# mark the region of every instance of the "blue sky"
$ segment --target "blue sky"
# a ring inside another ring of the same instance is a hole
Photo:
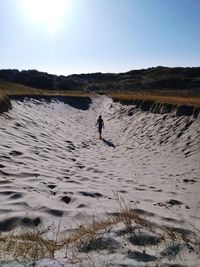
[[[36,69],[51,73],[67,75],[74,73],[108,72],[124,72],[129,70],[159,66],[200,66],[200,0],[0,0],[0,69],[8,68],[27,69]]]

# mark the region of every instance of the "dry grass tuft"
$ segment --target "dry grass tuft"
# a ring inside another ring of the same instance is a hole
[[[142,214],[138,212],[138,209],[134,209],[126,204],[126,203],[123,198],[121,198],[117,195],[115,193],[115,196],[119,204],[119,208],[120,212],[118,216],[118,221],[120,221],[124,223],[126,230],[128,233],[132,233],[135,228],[140,229],[140,227],[145,227],[151,230],[153,228],[150,226],[154,225],[152,223],[146,214]],[[134,204],[136,208],[138,207],[136,206],[138,205]],[[133,224],[134,222],[134,226]]]
[[[81,225],[78,229],[74,230],[70,236],[65,239],[65,243],[67,244],[71,244],[80,245],[83,243],[89,242],[90,240],[94,239],[98,236],[101,235],[106,232],[110,231],[113,227],[115,225],[118,223],[118,219],[113,217],[102,220],[104,219],[100,220],[92,219],[94,220],[90,223],[85,225]]]
[[[54,258],[55,252],[62,247],[58,244],[57,239],[55,240],[46,240],[46,239],[42,237],[42,235],[39,230],[35,229],[31,231],[27,231],[27,229],[21,228],[19,233],[15,233],[15,231],[7,233],[8,234],[1,234],[0,239],[0,252],[1,250],[0,258],[11,258],[16,259],[21,262],[26,262],[27,260],[31,260],[35,261],[46,257],[52,259]]]

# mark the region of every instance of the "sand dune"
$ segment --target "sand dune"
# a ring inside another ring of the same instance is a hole
[[[170,224],[174,220],[180,221],[183,219],[195,224],[200,229],[200,208],[199,204],[200,182],[199,178],[200,172],[200,134],[199,121],[189,117],[176,117],[171,114],[164,115],[147,113],[136,110],[130,113],[131,106],[123,106],[103,96],[93,98],[89,110],[80,110],[69,106],[61,102],[52,101],[51,103],[36,100],[12,101],[13,109],[0,116],[0,232],[9,231],[20,225],[32,227],[44,224],[47,228],[52,226],[52,220],[56,226],[62,217],[61,232],[65,232],[74,227],[96,216],[102,216],[116,212],[119,208],[118,198],[122,198],[128,205],[132,205],[141,212]],[[102,114],[105,124],[105,129],[103,133],[103,140],[99,140],[95,124],[99,114]],[[132,253],[129,258],[140,258],[139,254]]]

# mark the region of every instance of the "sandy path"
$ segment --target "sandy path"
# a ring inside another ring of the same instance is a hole
[[[199,194],[200,156],[200,138],[199,121],[184,117],[177,118],[170,115],[159,115],[143,113],[136,110],[132,116],[127,115],[131,107],[124,107],[119,104],[113,104],[111,100],[105,97],[94,98],[90,109],[86,111],[75,109],[62,103],[53,102],[49,104],[43,102],[31,101],[19,102],[13,101],[13,110],[0,117],[0,230],[8,230],[14,228],[17,224],[36,225],[42,221],[47,225],[59,220],[62,216],[63,227],[67,228],[95,215],[101,216],[107,213],[111,213],[119,209],[118,194],[127,204],[144,210],[144,212],[151,211],[157,216],[184,218],[200,226]],[[106,128],[103,134],[105,141],[99,140],[95,123],[100,112],[103,116]]]

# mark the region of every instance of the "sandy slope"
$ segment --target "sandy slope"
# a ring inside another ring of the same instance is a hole
[[[0,231],[12,230],[17,225],[25,225],[30,226],[42,224],[52,227],[52,221],[55,225],[62,216],[62,232],[68,231],[71,227],[76,226],[84,221],[89,220],[94,216],[102,216],[106,214],[116,212],[119,208],[118,196],[135,208],[140,209],[145,213],[152,212],[151,217],[167,223],[170,217],[180,221],[184,218],[200,229],[200,179],[200,125],[198,121],[188,117],[175,117],[171,115],[163,115],[146,113],[134,110],[131,117],[129,112],[131,107],[124,107],[103,96],[94,98],[90,109],[86,111],[76,109],[59,102],[46,103],[36,101],[12,102],[13,108],[10,112],[0,116]],[[104,140],[99,140],[95,123],[101,112],[105,123]]]

